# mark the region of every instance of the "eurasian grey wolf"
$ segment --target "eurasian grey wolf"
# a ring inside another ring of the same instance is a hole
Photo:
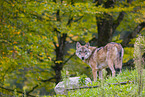
[[[89,64],[89,65],[92,69],[93,77],[95,82],[97,79],[97,70],[99,73],[99,78],[102,79],[102,70],[109,67],[112,72],[112,77],[115,77],[115,72],[116,72],[114,68],[114,64],[116,69],[120,69],[119,70],[121,74],[122,64],[123,56],[124,52],[123,47],[122,48],[121,44],[113,42],[107,44],[106,46],[98,48],[96,47],[90,46],[89,42],[88,44],[87,42],[86,44],[82,46],[79,42],[77,42],[76,47],[76,55],[82,60],[86,63]]]

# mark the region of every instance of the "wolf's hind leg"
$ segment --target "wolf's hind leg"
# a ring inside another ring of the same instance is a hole
[[[103,79],[102,70],[100,70],[99,73],[99,79]]]
[[[115,77],[115,70],[113,64],[113,63],[110,59],[108,62],[108,65],[110,69],[112,72],[112,77]]]
[[[118,59],[117,58],[114,62],[115,65],[115,69],[118,73],[119,71],[119,74],[123,72],[121,71],[122,67],[122,60]]]

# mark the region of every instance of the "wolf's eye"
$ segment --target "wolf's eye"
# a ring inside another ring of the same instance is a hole
[[[81,51],[78,52],[80,56],[81,52]]]
[[[85,55],[89,54],[89,52],[85,52]]]

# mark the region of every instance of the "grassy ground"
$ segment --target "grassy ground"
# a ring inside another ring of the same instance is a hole
[[[114,78],[110,77],[106,79],[104,79],[101,81],[100,81],[90,84],[91,87],[91,85],[93,86],[97,85],[101,86],[97,88],[85,89],[80,89],[68,91],[68,95],[55,95],[55,97],[67,97],[65,96],[70,97],[145,97],[145,87],[143,84],[143,88],[139,94],[138,90],[139,91],[138,79],[138,75],[137,70],[133,70],[129,71],[130,70],[128,70],[122,71],[122,74],[118,75],[115,77]],[[108,83],[113,83],[126,82],[128,81],[132,81],[133,83],[128,84],[124,85],[108,85]],[[145,75],[143,75],[143,77],[142,82],[145,79]],[[144,69],[143,74],[145,74],[145,70]],[[49,96],[44,96],[47,97],[51,97]]]

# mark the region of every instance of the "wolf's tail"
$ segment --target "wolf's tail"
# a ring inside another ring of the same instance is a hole
[[[119,60],[123,60],[124,50],[122,46],[120,44],[120,48],[121,48],[119,52]]]

